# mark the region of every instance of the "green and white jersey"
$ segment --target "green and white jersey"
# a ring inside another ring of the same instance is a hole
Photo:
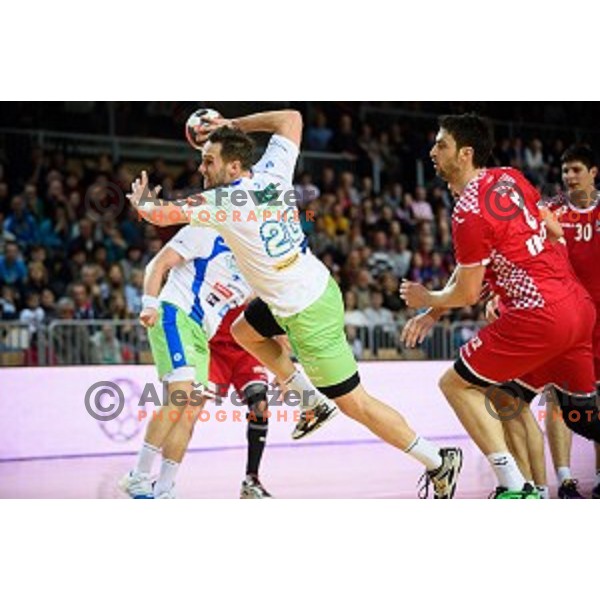
[[[159,301],[169,303],[181,309],[204,329],[209,339],[213,337],[225,315],[231,310],[248,302],[252,294],[252,290],[239,271],[233,254],[220,235],[215,231],[187,226],[178,232],[167,245],[187,261],[183,264],[172,269],[159,297]]]
[[[330,275],[326,266],[311,253],[300,223],[292,181],[299,150],[290,140],[278,135],[273,135],[265,154],[252,170],[252,176],[235,181],[229,186],[215,189],[203,193],[204,204],[190,209],[192,225],[213,228],[221,235],[236,257],[241,272],[253,289],[271,308],[274,314],[281,317],[293,316],[314,303],[325,291]]]

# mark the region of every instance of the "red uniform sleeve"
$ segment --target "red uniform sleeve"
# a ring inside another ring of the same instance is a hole
[[[457,264],[462,267],[477,266],[485,266],[490,262],[492,250],[492,234],[490,226],[480,214],[469,212],[457,214],[453,220],[453,235]]]

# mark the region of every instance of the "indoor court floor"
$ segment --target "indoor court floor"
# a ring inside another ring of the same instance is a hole
[[[265,486],[277,499],[413,499],[417,497],[417,483],[423,471],[420,465],[384,443],[375,441],[341,443],[315,442],[299,446],[284,444],[268,446],[265,453],[261,478]],[[0,498],[59,498],[70,499],[125,498],[115,485],[118,479],[132,467],[134,455],[122,455],[10,460],[0,462]],[[180,498],[197,499],[234,499],[238,497],[240,484],[244,474],[245,447],[241,447],[191,451],[179,472],[177,491]],[[457,445],[463,448],[465,460],[457,493],[457,498],[487,498],[494,486],[493,476],[486,460],[466,437],[434,440],[441,446]],[[596,476],[593,445],[577,437],[574,441],[572,472],[579,480],[582,493],[588,498]],[[552,497],[556,496],[556,482],[550,467],[548,471]]]

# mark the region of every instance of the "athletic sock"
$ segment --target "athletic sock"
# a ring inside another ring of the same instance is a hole
[[[558,467],[556,470],[558,482],[560,486],[561,485],[567,480],[568,480],[572,479],[572,475],[571,472],[570,467]]]
[[[302,410],[307,410],[315,408],[323,399],[324,397],[314,386],[306,376],[305,374],[297,370],[288,380],[284,382],[284,387],[299,394],[301,402],[300,406]]]
[[[519,469],[513,456],[508,453],[493,453],[487,456],[487,457],[495,473],[498,480],[499,486],[512,491],[521,491],[526,482]]]
[[[140,450],[138,454],[135,472],[141,474],[150,474],[153,465],[156,458],[160,454],[160,449],[145,442]]]
[[[258,477],[263,452],[265,447],[268,430],[268,420],[257,416],[255,420],[248,419],[247,432],[248,449],[247,460],[246,475],[255,475]]]
[[[427,471],[433,471],[441,467],[443,462],[439,448],[424,438],[418,436],[409,446],[405,451],[408,454],[420,462],[426,467]]]
[[[163,458],[159,475],[154,488],[154,492],[155,498],[163,493],[171,491],[174,485],[178,469],[180,465],[172,460],[166,459]]]

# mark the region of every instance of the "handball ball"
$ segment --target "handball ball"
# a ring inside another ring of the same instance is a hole
[[[208,120],[222,117],[220,113],[214,109],[206,108],[197,110],[189,117],[186,123],[186,138],[189,144],[194,148],[198,150],[201,150],[205,140],[201,142],[198,141],[198,135],[194,128],[206,124]]]

